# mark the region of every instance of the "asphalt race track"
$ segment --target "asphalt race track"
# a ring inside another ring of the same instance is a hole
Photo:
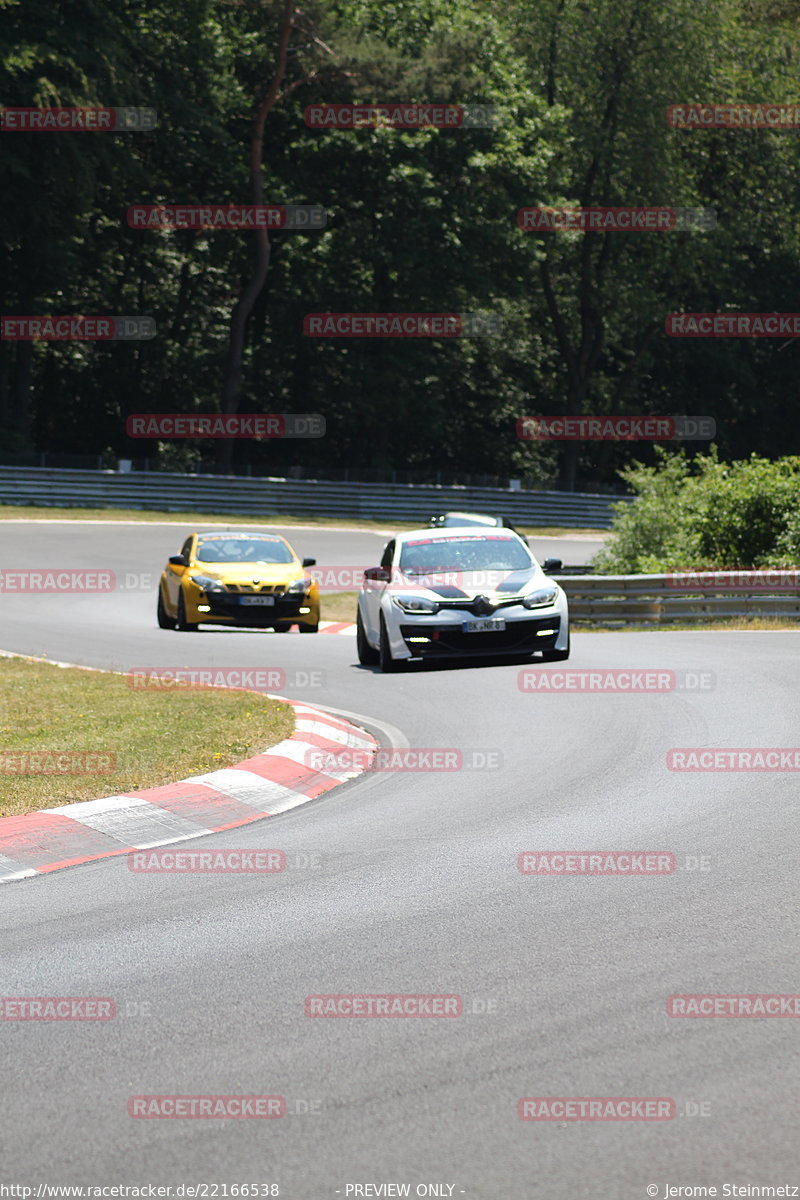
[[[277,666],[288,671],[287,695],[361,715],[383,741],[501,752],[501,770],[369,775],[293,812],[203,841],[203,846],[284,849],[293,868],[278,876],[133,875],[120,857],[0,887],[0,992],[6,996],[114,996],[120,1015],[111,1022],[2,1022],[0,1154],[4,1178],[21,1184],[275,1183],[289,1200],[331,1200],[356,1184],[438,1184],[441,1195],[479,1200],[638,1200],[672,1185],[797,1185],[798,1022],[790,1019],[677,1019],[666,1015],[666,997],[678,993],[797,993],[798,778],[790,773],[677,774],[666,769],[671,746],[792,747],[799,729],[796,633],[573,633],[572,668],[631,667],[714,673],[713,690],[632,695],[522,693],[516,665],[427,669],[389,677],[356,665],[354,638],[208,629],[191,635],[156,629],[154,590],[133,583],[112,596],[0,596],[1,648],[117,670],[140,665]],[[184,526],[0,523],[0,562],[7,567],[97,567],[156,576],[167,554],[178,551]],[[524,876],[515,867],[521,850],[652,850],[676,853],[676,873],[645,878]],[[134,1120],[126,1114],[130,1094],[282,1094],[288,1114],[281,1120]],[[304,997],[326,993],[432,993],[463,996],[464,1014],[455,1019],[314,1019],[304,1016]],[[517,1101],[523,1097],[672,1097],[677,1115],[663,1123],[518,1120]],[[292,529],[289,540],[323,565],[376,563],[384,539],[378,534]],[[534,542],[535,551],[579,561],[566,545]],[[321,671],[322,687],[297,684],[297,671]]]

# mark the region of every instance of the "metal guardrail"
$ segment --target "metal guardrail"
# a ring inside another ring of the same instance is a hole
[[[591,575],[555,575],[568,595],[571,622],[589,621],[602,624],[657,624],[755,616],[800,620],[800,571],[712,572],[613,576]]]
[[[24,467],[0,467],[0,504],[212,512],[260,515],[278,514],[428,522],[431,516],[450,510],[474,510],[500,514],[523,524],[607,529],[611,526],[611,504],[626,497],[547,491],[526,492],[498,488],[347,482],[140,472],[126,472]]]

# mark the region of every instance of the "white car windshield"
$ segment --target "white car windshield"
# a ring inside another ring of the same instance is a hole
[[[500,535],[473,536],[461,537],[455,535],[447,538],[417,539],[403,543],[399,565],[400,571],[408,575],[432,574],[459,571],[482,571],[489,570],[512,571],[530,570],[533,566],[530,555],[522,543],[516,539]]]

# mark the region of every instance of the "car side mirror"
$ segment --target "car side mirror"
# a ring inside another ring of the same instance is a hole
[[[168,560],[171,565],[178,566],[187,566],[188,562],[183,554],[171,555]]]
[[[557,558],[546,558],[542,564],[542,568],[545,573],[557,572],[561,570],[563,565],[562,560]]]
[[[317,560],[313,557],[305,557],[302,561],[302,567],[311,567],[316,565]]]
[[[389,582],[390,578],[390,570],[380,566],[378,567],[367,568],[364,572],[364,579],[371,582]]]

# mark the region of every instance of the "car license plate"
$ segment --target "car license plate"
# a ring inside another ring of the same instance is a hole
[[[250,606],[273,606],[276,598],[272,595],[258,595],[256,596],[244,596],[240,597],[240,604]]]
[[[463,633],[476,633],[501,631],[505,629],[506,625],[505,618],[487,618],[465,621],[461,624]]]

